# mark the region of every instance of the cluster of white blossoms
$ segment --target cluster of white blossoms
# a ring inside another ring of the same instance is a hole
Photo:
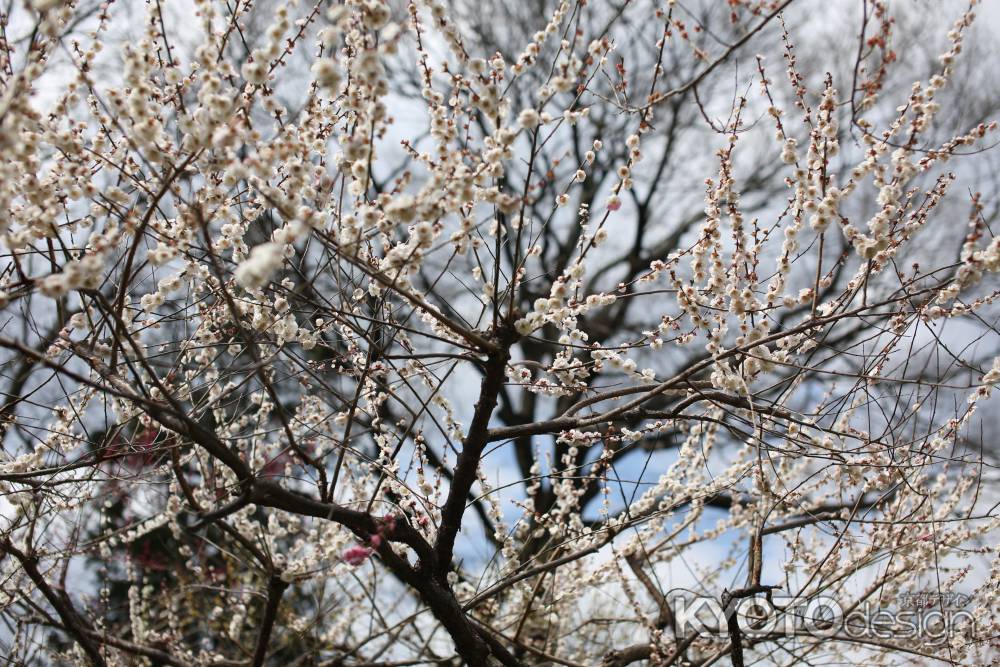
[[[284,245],[274,242],[268,242],[256,246],[252,249],[248,258],[238,266],[234,274],[235,281],[250,289],[259,289],[268,283],[273,275],[281,265],[284,259]]]

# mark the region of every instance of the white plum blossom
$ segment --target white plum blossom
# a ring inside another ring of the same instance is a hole
[[[541,117],[537,110],[531,108],[527,108],[520,112],[517,119],[520,126],[526,129],[534,129],[541,123]]]
[[[282,264],[284,257],[283,245],[273,242],[268,242],[254,247],[251,251],[249,257],[240,264],[234,273],[234,278],[241,285],[250,289],[259,289],[268,283],[274,273]]]
[[[336,61],[331,58],[323,58],[316,61],[312,67],[312,73],[318,85],[334,96],[338,94],[343,81],[343,77]]]

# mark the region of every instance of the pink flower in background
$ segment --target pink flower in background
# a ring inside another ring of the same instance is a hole
[[[344,550],[341,555],[343,561],[352,566],[356,566],[360,565],[366,560],[367,560],[373,551],[371,548],[359,545],[354,545]]]

